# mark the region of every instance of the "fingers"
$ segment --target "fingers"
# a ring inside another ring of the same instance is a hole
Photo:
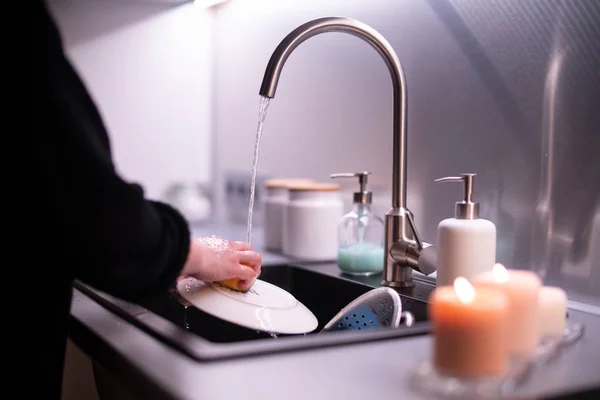
[[[258,266],[250,267],[245,265],[241,265],[242,275],[249,275],[247,276],[240,276],[240,280],[238,282],[238,286],[241,291],[246,291],[252,287],[254,283],[257,279],[260,274],[260,263]]]
[[[262,263],[262,257],[259,253],[250,250],[246,250],[239,253],[239,263],[247,266],[252,268],[256,271],[259,271]]]
[[[255,280],[254,277],[253,279],[245,280],[241,280],[238,282],[238,286],[241,291],[246,291],[251,288]]]
[[[255,269],[251,267],[244,265],[240,265],[240,267],[239,272],[235,275],[238,275],[236,277],[243,281],[249,280],[250,281],[254,280],[256,278],[257,274]]]
[[[260,274],[261,271],[262,257],[259,253],[252,251],[246,251],[240,252],[240,263],[241,267],[240,276],[239,275],[240,280],[238,284],[242,290],[246,290],[252,286],[254,282]]]

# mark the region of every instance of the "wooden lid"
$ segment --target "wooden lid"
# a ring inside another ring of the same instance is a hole
[[[264,181],[264,186],[267,188],[286,188],[291,185],[304,184],[311,184],[316,182],[312,179],[296,178],[277,178],[275,179],[268,179]]]
[[[315,183],[299,183],[287,186],[290,191],[337,191],[340,189],[340,185],[336,184],[324,183],[319,183],[313,182]]]

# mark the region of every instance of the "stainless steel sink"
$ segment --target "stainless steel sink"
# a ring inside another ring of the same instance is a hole
[[[342,277],[333,265],[320,265],[281,265],[264,267],[260,279],[276,285],[288,291],[311,310],[319,321],[318,328],[312,333],[305,335],[281,335],[275,338],[268,334],[245,328],[216,318],[196,308],[183,306],[172,293],[166,293],[139,304],[134,305],[93,290],[86,286],[78,283],[77,288],[104,306],[158,339],[199,360],[209,360],[338,345],[348,345],[356,343],[425,334],[429,332],[426,296],[434,287],[425,283],[400,291],[403,311],[410,311],[416,319],[413,327],[404,327],[393,329],[365,329],[361,331],[329,332],[318,334],[326,323],[351,301],[379,285],[380,277],[362,278]]]

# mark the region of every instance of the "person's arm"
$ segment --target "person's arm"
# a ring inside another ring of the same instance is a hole
[[[41,165],[40,172],[46,188],[45,199],[48,210],[56,219],[51,234],[59,235],[64,247],[62,253],[76,262],[78,268],[72,272],[75,277],[97,288],[125,299],[137,300],[168,289],[181,273],[207,281],[214,281],[239,278],[242,287],[250,285],[260,272],[262,257],[244,242],[232,242],[215,237],[191,240],[187,222],[178,211],[166,204],[146,199],[141,186],[127,182],[118,174],[112,161],[108,136],[101,117],[84,85],[65,56],[58,32],[47,10],[40,6],[37,22],[42,29],[37,39],[38,52],[36,62],[38,74],[32,78],[35,83],[34,106],[36,112],[34,157]]]
[[[205,281],[215,281],[238,278],[243,288],[249,286],[260,272],[262,257],[244,242],[231,242],[213,236],[191,240],[187,222],[178,211],[166,204],[146,199],[141,186],[123,180],[112,163],[109,139],[101,117],[84,85],[65,56],[58,31],[43,3],[39,3],[38,13],[33,14],[40,29],[35,40],[37,74],[32,77],[35,91],[33,95],[35,120],[33,155],[40,168],[46,191],[44,195],[47,211],[53,215],[55,223],[51,229],[52,235],[58,235],[63,246],[62,253],[78,264],[73,276],[99,289],[122,298],[135,301],[168,289],[180,274],[189,275]]]
[[[38,3],[36,39],[36,75],[32,77],[36,85],[34,96],[36,125],[34,153],[41,162],[41,178],[50,183],[50,191],[44,194],[47,211],[56,215],[56,226],[48,227],[50,234],[61,235],[65,255],[75,260],[79,266],[73,273],[75,277],[99,289],[126,299],[136,300],[168,288],[181,272],[187,260],[190,246],[190,234],[186,220],[174,209],[163,203],[147,200],[141,186],[127,182],[119,176],[112,161],[108,136],[100,115],[86,89],[64,54],[59,34],[48,12],[42,3]]]

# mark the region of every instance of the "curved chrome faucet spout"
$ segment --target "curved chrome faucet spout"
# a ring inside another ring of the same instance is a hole
[[[394,50],[390,44],[381,34],[371,27],[359,21],[343,17],[326,17],[309,21],[290,32],[280,43],[269,60],[260,89],[260,95],[270,98],[274,98],[283,67],[289,56],[299,45],[309,38],[322,33],[339,32],[350,34],[366,41],[378,52],[386,64],[390,73],[393,87],[393,160],[392,183],[392,207],[386,215],[386,247],[383,285],[398,287],[412,286],[412,268],[421,269],[417,257],[423,249],[423,244],[415,242],[414,237],[418,237],[414,225],[411,212],[406,208],[407,188],[407,106],[406,81],[402,67]]]
[[[340,17],[325,17],[308,22],[298,27],[285,37],[273,53],[268,63],[259,93],[264,97],[274,98],[282,69],[290,54],[302,43],[309,38],[322,33],[331,32],[341,32],[350,34],[362,39],[371,45],[381,56],[389,69],[393,86],[393,97],[394,117],[393,126],[394,134],[393,145],[394,153],[392,201],[392,208],[406,207],[406,107],[406,85],[403,70],[396,54],[392,47],[382,35],[368,25],[352,19]]]

